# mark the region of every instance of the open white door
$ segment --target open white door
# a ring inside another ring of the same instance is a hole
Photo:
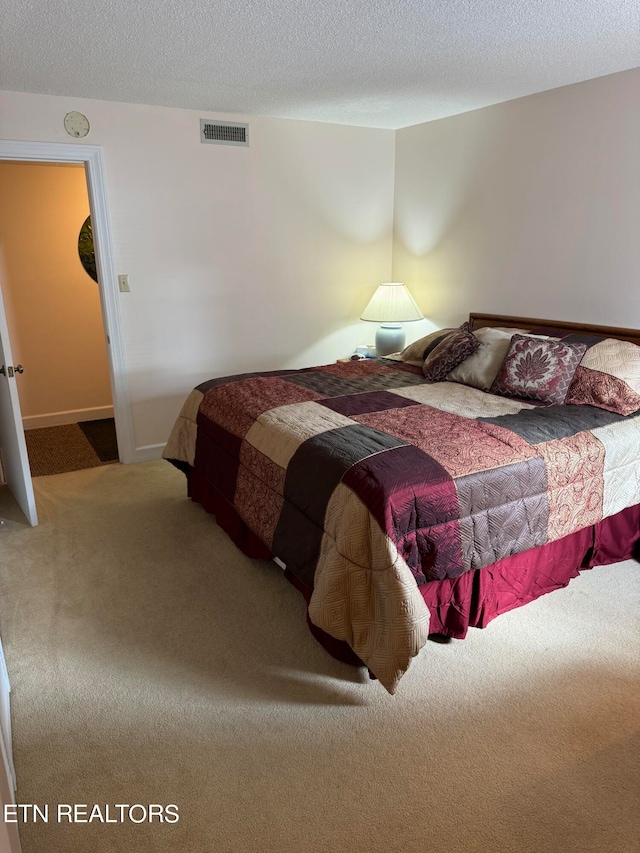
[[[0,369],[4,372],[0,373],[0,451],[4,475],[7,485],[31,526],[38,524],[35,500],[22,421],[20,406],[2,294],[0,281]]]

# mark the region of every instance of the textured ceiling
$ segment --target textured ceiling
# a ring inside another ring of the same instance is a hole
[[[394,0],[128,0],[105,0],[91,5],[84,0],[3,0],[0,58],[0,89],[182,107],[225,113],[250,114],[392,128],[419,123],[640,65],[640,6],[637,0]]]

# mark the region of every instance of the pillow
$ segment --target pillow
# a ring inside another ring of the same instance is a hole
[[[568,390],[577,368],[587,348],[583,343],[567,343],[515,334],[512,338],[507,354],[495,380],[490,388],[492,394],[535,400],[551,404],[561,404],[565,402]]]
[[[455,330],[451,329],[441,329],[423,337],[407,346],[400,354],[400,359],[405,362],[418,366],[422,366],[424,359],[428,353],[435,346],[448,334]]]
[[[443,380],[451,370],[475,351],[480,345],[480,341],[469,330],[468,322],[450,332],[428,352],[422,366],[422,370],[424,377],[434,382]]]
[[[485,391],[489,391],[507,354],[513,334],[522,330],[485,327],[478,330],[473,333],[479,341],[479,347],[447,375],[446,379]]]
[[[587,350],[574,376],[565,402],[573,404],[587,404],[622,415],[632,414],[640,409],[640,347],[632,343],[609,338],[588,337],[577,335],[570,335],[562,339],[565,342],[580,339],[586,342]]]

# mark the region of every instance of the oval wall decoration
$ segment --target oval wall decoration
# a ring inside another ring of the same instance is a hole
[[[97,282],[98,281],[92,232],[91,217],[88,216],[81,227],[78,240],[78,251],[81,263],[89,276]]]

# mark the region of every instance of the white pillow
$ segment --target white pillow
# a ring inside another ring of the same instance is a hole
[[[486,327],[473,332],[480,342],[478,349],[446,375],[447,380],[453,381],[485,391],[490,389],[506,356],[513,334],[518,333],[522,334],[522,329],[509,329]]]

